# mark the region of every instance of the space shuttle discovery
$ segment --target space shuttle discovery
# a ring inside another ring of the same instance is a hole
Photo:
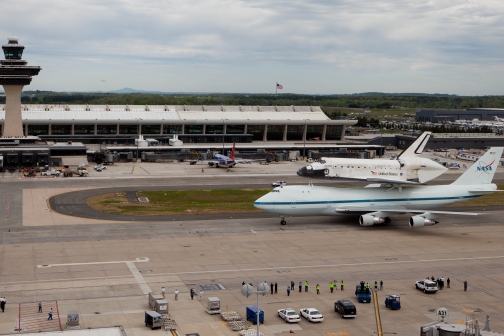
[[[425,132],[417,138],[415,142],[402,152],[394,160],[386,159],[357,159],[335,158],[321,158],[319,162],[313,163],[298,170],[297,175],[304,177],[315,179],[350,179],[380,183],[407,184],[422,184],[431,180],[443,174],[447,169],[443,166],[429,159],[419,157],[431,136],[431,132]]]

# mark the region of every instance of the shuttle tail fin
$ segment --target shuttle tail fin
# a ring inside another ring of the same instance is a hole
[[[411,157],[415,157],[420,154],[421,154],[425,147],[432,133],[433,132],[423,132],[408,148],[403,151],[398,155],[397,159],[402,159]]]
[[[452,185],[475,185],[488,184],[492,183],[493,178],[500,162],[504,147],[492,147],[477,161],[462,174],[457,180],[452,183]]]

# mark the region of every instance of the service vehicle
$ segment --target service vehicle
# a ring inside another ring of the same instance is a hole
[[[273,187],[277,187],[286,185],[286,181],[276,181],[272,183],[272,185]]]
[[[359,303],[370,303],[371,301],[371,293],[370,289],[366,288],[360,284],[357,284],[356,287],[355,294],[357,297]]]
[[[58,170],[52,169],[51,170],[43,171],[41,173],[42,176],[54,176],[58,177],[60,174],[60,172]]]
[[[94,168],[95,170],[99,172],[100,172],[108,167],[104,166],[106,165],[100,164],[96,166],[94,166]]]
[[[339,300],[335,302],[334,306],[335,312],[339,313],[342,318],[347,318],[345,317],[351,318],[355,318],[356,316],[356,308],[354,304],[349,300]]]
[[[393,295],[389,295],[385,300],[385,305],[386,307],[391,309],[392,310],[399,310],[401,307],[400,300],[400,296],[395,294],[391,294]]]
[[[284,308],[286,309],[282,309],[278,310],[278,316],[285,320],[285,322],[292,323],[296,322],[300,322],[300,317],[294,309],[290,308]]]
[[[256,306],[247,306],[246,309],[246,317],[247,321],[251,321],[254,325],[257,324],[258,318],[259,316],[259,323],[264,324],[264,310],[261,309]]]
[[[438,286],[437,282],[429,280],[420,280],[415,283],[415,288],[421,290],[425,293],[436,293],[438,290]]]
[[[308,321],[313,322],[321,322],[324,320],[323,316],[317,309],[313,308],[302,308],[300,311],[300,315],[307,319]]]

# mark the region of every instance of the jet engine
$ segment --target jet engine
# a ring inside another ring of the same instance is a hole
[[[413,228],[418,227],[428,226],[436,224],[440,222],[431,219],[427,219],[421,216],[412,216],[409,221],[409,226]]]
[[[376,217],[372,215],[361,215],[359,218],[359,224],[362,226],[372,226],[372,225],[385,223],[386,219],[385,218],[377,217]]]

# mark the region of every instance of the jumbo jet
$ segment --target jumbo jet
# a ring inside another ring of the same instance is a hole
[[[207,162],[209,163],[207,164],[212,167],[221,168],[219,167],[227,168],[231,168],[235,166],[236,164],[241,163],[251,163],[251,161],[249,160],[245,160],[237,158],[235,158],[235,146],[234,142],[231,151],[230,157],[223,155],[219,154],[215,154],[213,158],[215,160]]]
[[[351,179],[371,182],[384,183],[422,184],[435,178],[444,173],[447,169],[441,165],[429,159],[419,157],[428,141],[432,132],[424,132],[408,148],[399,154],[395,160],[375,159],[356,159],[334,158],[321,158],[320,162],[313,163],[298,170],[297,175],[315,179]]]
[[[371,226],[376,224],[389,223],[394,216],[408,214],[412,214],[409,220],[409,227],[420,227],[437,224],[437,219],[444,215],[456,215],[473,216],[482,215],[477,213],[439,211],[433,210],[454,203],[475,198],[498,191],[496,185],[492,181],[503,151],[504,147],[493,147],[455,181],[449,185],[435,186],[408,186],[384,184],[371,184],[363,188],[347,188],[317,187],[310,184],[306,186],[286,186],[274,188],[271,192],[253,202],[255,207],[268,212],[280,214],[282,226],[286,224],[285,216],[314,216],[359,215],[359,225],[364,226]]]

